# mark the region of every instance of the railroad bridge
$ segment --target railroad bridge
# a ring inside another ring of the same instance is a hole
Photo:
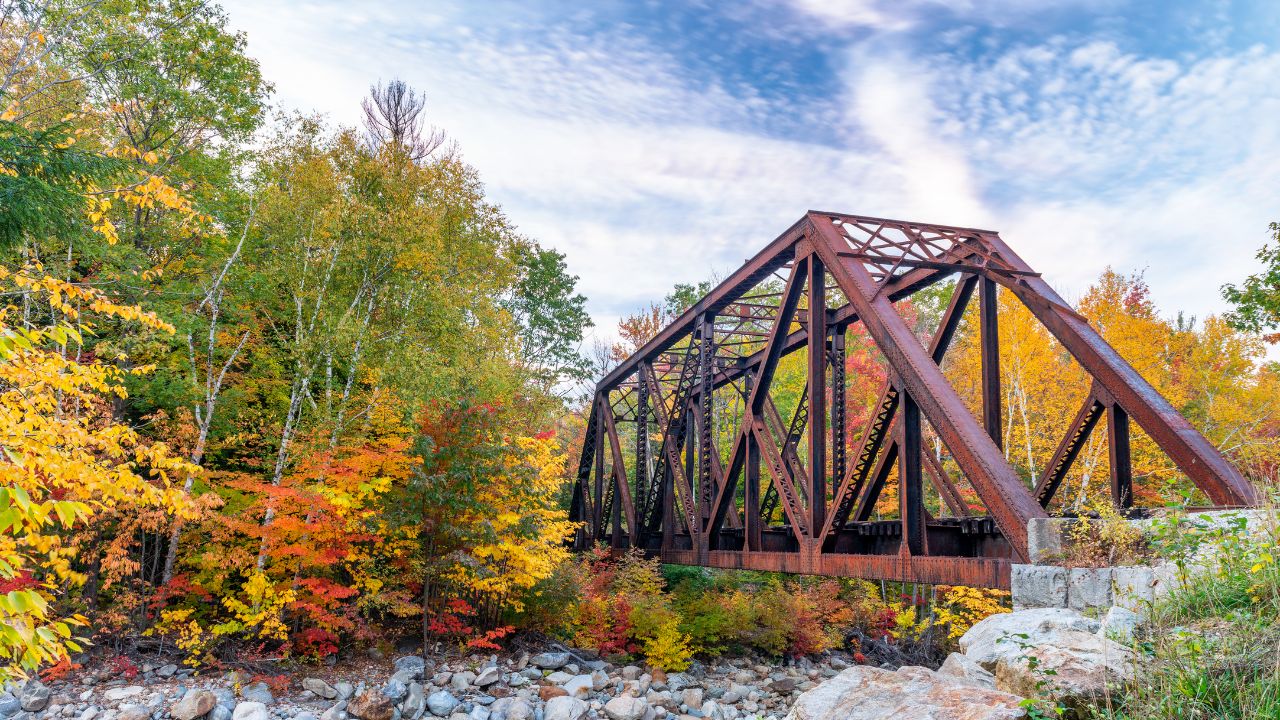
[[[599,381],[594,395],[571,503],[571,518],[582,523],[573,542],[579,550],[603,542],[617,549],[638,547],[671,563],[917,582],[1008,588],[1012,563],[1028,561],[1028,522],[1041,517],[1101,418],[1105,422],[1112,501],[1126,510],[1134,503],[1129,424],[1134,421],[1216,507],[1255,505],[1255,491],[1233,466],[993,231],[811,211]],[[1001,448],[1002,408],[997,292],[1011,292],[1090,376],[1091,386],[1034,487],[1011,466]],[[846,419],[846,336],[857,323],[883,359],[886,379],[864,426],[851,429]],[[982,407],[970,409],[940,366],[976,293]],[[955,289],[929,342],[922,342],[893,304],[945,280]],[[800,351],[805,384],[787,418],[774,400],[780,360]],[[897,487],[897,518],[875,520],[875,507],[887,487]],[[968,487],[980,502],[969,505],[959,488]],[[929,511],[925,493],[938,500]]]

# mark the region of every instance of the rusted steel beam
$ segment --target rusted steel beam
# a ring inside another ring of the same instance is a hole
[[[982,410],[983,422],[988,434],[998,447],[1002,447],[1002,429],[1000,361],[998,323],[998,286],[994,281],[984,277],[980,285],[980,324]]]
[[[1131,507],[1133,501],[1129,422],[1128,415],[1118,404],[1112,403],[1107,409],[1110,476],[1110,484],[1112,499],[1116,506],[1123,509]]]
[[[839,258],[837,252],[844,243],[829,218],[811,215],[815,253],[822,257],[883,354],[901,377],[905,390],[912,395],[994,517],[1018,559],[1027,560],[1026,527],[1029,519],[1047,516],[996,445],[977,422],[954,389],[885,296],[860,264]]]
[[[905,582],[1010,589],[1010,559],[939,556],[905,557],[894,555],[871,555],[809,552],[800,553],[756,551],[751,552],[711,551],[702,559],[695,551],[674,550],[661,553],[663,561],[676,564],[699,565],[729,569],[742,569]]]
[[[697,496],[697,511],[700,521],[700,527],[707,528],[711,515],[711,506],[715,493],[717,479],[713,473],[713,457],[718,462],[718,451],[715,447],[713,430],[714,406],[713,382],[715,347],[714,341],[715,315],[711,313],[703,317],[700,332],[701,345],[698,383],[697,414],[699,437],[698,447],[699,465]]]
[[[825,269],[822,261],[816,254],[808,257],[808,310],[807,317],[808,347],[807,358],[808,381],[807,386],[809,458],[808,526],[816,539],[825,525],[827,494],[827,441],[826,372],[827,346]]]
[[[1187,477],[1216,504],[1226,506],[1248,506],[1258,504],[1258,493],[1205,437],[1193,428],[1185,418],[1077,313],[1041,278],[1024,276],[1012,281],[1005,279],[1001,283],[1013,292],[1081,365],[1147,433]],[[1005,261],[1017,269],[1031,270],[994,232],[982,237]]]
[[[1060,442],[1037,484],[1034,494],[1041,506],[1047,508],[1103,413],[1104,408],[1091,391],[1086,397],[1080,409],[1072,421],[1067,433]]]
[[[778,489],[782,503],[790,525],[798,540],[803,543],[807,538],[807,519],[799,499],[797,490],[783,467],[780,453],[760,418],[755,418],[751,429],[765,465],[769,472],[774,485]]]
[[[846,330],[845,326],[838,326],[834,328],[830,342],[832,449],[832,477],[835,484],[843,481],[847,467],[847,425],[846,356],[845,352]],[[836,507],[833,494],[832,508]],[[825,520],[822,527],[826,525]]]
[[[927,555],[925,528],[925,513],[921,462],[922,446],[922,433],[919,408],[909,392],[901,392],[901,418],[899,424],[899,486],[900,516],[903,526],[903,536],[902,551],[912,556]]]
[[[968,517],[973,514],[961,497],[958,490],[946,471],[938,457],[931,451],[925,451],[923,455],[926,462],[925,467],[929,470],[931,483],[938,492],[941,499],[951,513],[958,517]]]
[[[613,479],[616,484],[615,497],[620,500],[621,512],[614,512],[621,517],[615,518],[615,529],[618,520],[625,518],[632,545],[638,545],[640,541],[640,530],[637,520],[636,511],[632,498],[620,442],[612,412],[607,402],[602,404],[602,419],[609,442],[612,459]]]

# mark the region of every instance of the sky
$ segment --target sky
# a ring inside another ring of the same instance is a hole
[[[1269,223],[1280,216],[1280,3],[1206,0],[811,0],[522,2],[222,0],[233,28],[246,32],[249,50],[274,86],[276,107],[325,113],[335,124],[355,125],[370,82],[399,78],[426,92],[430,122],[448,133],[520,232],[565,254],[596,324],[595,337],[611,339],[618,318],[660,299],[676,284],[726,276],[811,208],[994,229],[1067,299],[1078,298],[1105,268],[1143,273],[1161,310],[1200,316],[1225,310],[1218,288],[1254,272]]]

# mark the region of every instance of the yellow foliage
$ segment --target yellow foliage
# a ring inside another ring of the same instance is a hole
[[[693,654],[689,636],[679,630],[679,617],[673,614],[658,625],[655,632],[643,639],[643,652],[649,664],[665,671],[681,672],[689,667]]]
[[[1010,595],[1007,591],[956,586],[946,590],[934,608],[936,624],[945,624],[948,628],[948,639],[958,639],[976,623],[994,614],[1009,612],[1007,604]]]

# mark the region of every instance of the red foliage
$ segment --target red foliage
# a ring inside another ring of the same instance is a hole
[[[14,577],[6,580],[0,580],[0,593],[6,593],[17,590],[26,590],[41,586],[40,581],[34,578],[29,571],[24,571]]]
[[[137,677],[141,673],[138,667],[129,657],[122,655],[117,655],[111,659],[110,664],[113,672],[122,676],[127,680],[131,680]]]
[[[148,603],[151,610],[155,611],[167,606],[171,600],[193,599],[202,603],[212,602],[212,596],[204,588],[192,582],[188,574],[180,574],[174,576],[169,582],[159,587]]]
[[[48,684],[66,677],[70,673],[81,668],[81,664],[72,663],[69,657],[63,657],[58,663],[47,668],[39,673],[42,680]]]
[[[334,654],[338,651],[338,637],[331,632],[318,628],[309,628],[298,633],[295,639],[295,651],[300,655],[315,660],[319,660]]]
[[[252,683],[261,682],[267,685],[270,690],[276,694],[282,694],[288,691],[290,686],[290,676],[286,674],[280,674],[278,675],[256,675],[251,680]]]
[[[466,646],[470,648],[494,650],[500,650],[501,646],[494,641],[504,638],[516,629],[512,626],[500,626],[472,638],[466,642]]]

